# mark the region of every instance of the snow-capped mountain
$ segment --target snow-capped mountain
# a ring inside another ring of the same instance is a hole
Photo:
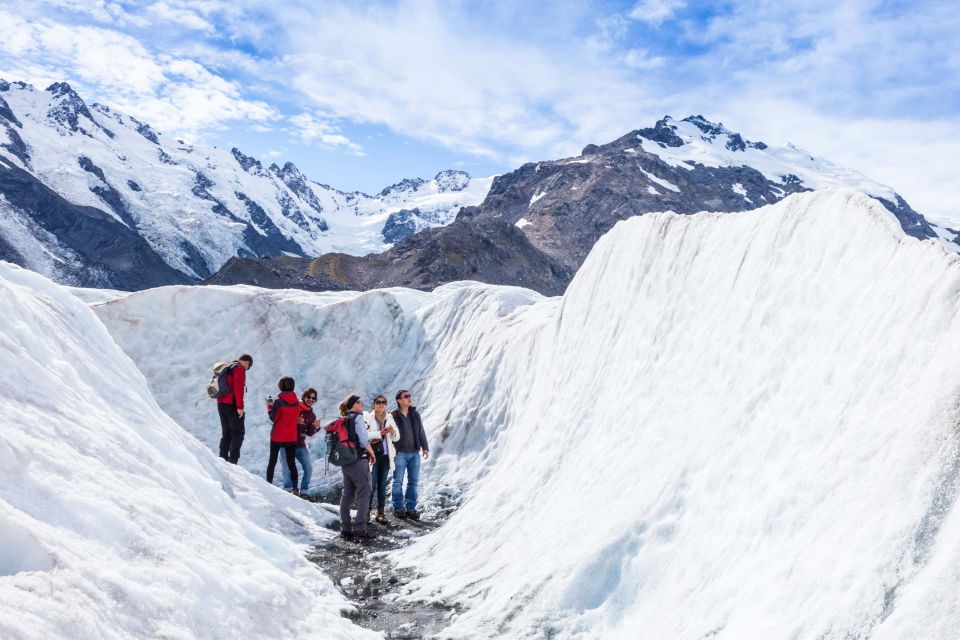
[[[635,130],[606,145],[588,145],[578,157],[530,163],[496,178],[481,205],[464,209],[453,224],[421,233],[416,240],[395,247],[383,254],[354,258],[331,255],[309,260],[231,260],[211,281],[223,284],[248,283],[262,286],[319,289],[366,289],[388,286],[412,286],[425,289],[462,279],[529,287],[550,295],[562,292],[597,240],[620,220],[663,210],[689,214],[704,211],[732,212],[748,210],[778,201],[792,193],[840,186],[854,188],[876,198],[896,216],[907,233],[919,238],[935,238],[955,250],[956,232],[930,223],[914,210],[893,189],[790,145],[777,147],[750,140],[698,115],[679,120],[666,116],[652,127]]]
[[[431,180],[404,180],[373,196],[358,192],[347,193],[307,179],[293,163],[265,165],[237,149],[227,150],[188,144],[154,131],[150,125],[100,104],[87,105],[67,83],[56,83],[41,91],[25,83],[0,81],[0,257],[24,265],[65,283],[128,289],[203,279],[218,270],[229,258],[273,255],[314,256],[333,251],[356,255],[382,251],[422,229],[451,222],[460,207],[480,203],[493,179],[473,179],[462,171],[442,171]]]

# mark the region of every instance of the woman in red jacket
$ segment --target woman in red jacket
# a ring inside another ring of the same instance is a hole
[[[295,461],[295,454],[297,445],[300,417],[300,400],[294,392],[295,382],[292,377],[283,377],[278,382],[279,394],[276,400],[268,404],[268,412],[273,425],[271,434],[270,451],[266,476],[268,482],[272,484],[279,452],[282,448],[285,453],[286,462],[290,470],[294,494],[299,496],[298,481],[298,474]]]

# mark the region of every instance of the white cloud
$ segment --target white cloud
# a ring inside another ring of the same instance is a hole
[[[632,68],[640,70],[649,70],[656,69],[663,66],[667,59],[663,56],[650,55],[645,49],[630,49],[625,54],[623,60],[626,65]]]
[[[655,25],[658,25],[673,17],[676,11],[684,7],[686,2],[679,0],[640,0],[631,10],[627,15],[631,19]]]
[[[164,55],[155,56],[137,39],[109,28],[63,24],[44,18],[25,18],[0,9],[0,30],[10,35],[0,40],[0,73],[10,79],[20,79],[42,86],[54,80],[68,80],[84,93],[95,95],[99,100],[148,122],[160,130],[175,135],[195,135],[206,128],[219,126],[231,120],[268,120],[280,117],[274,108],[262,102],[243,99],[239,86],[213,73],[196,61]]]
[[[183,6],[173,6],[161,0],[150,5],[147,10],[155,20],[188,28],[209,33],[214,31],[213,25],[196,12]]]
[[[647,87],[631,81],[622,65],[611,64],[584,41],[563,41],[544,45],[503,37],[475,25],[448,5],[411,1],[369,10],[329,3],[323,12],[289,10],[281,17],[291,49],[289,58],[293,85],[331,115],[356,122],[378,122],[401,134],[435,142],[463,152],[500,160],[516,156],[567,154],[578,151],[584,140],[604,139],[623,132],[624,123],[637,124],[641,115],[657,113]]]
[[[322,114],[314,113],[303,113],[287,118],[292,126],[286,131],[306,144],[313,144],[329,150],[344,150],[354,155],[360,156],[364,155],[362,146],[353,142],[343,135],[338,127]]]

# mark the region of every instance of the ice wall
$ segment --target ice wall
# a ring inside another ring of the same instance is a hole
[[[302,637],[322,629],[324,638],[377,637],[340,618],[339,611],[346,603],[327,578],[303,557],[304,548],[290,540],[316,541],[332,534],[320,526],[332,518],[321,509],[266,486],[262,481],[216,459],[209,450],[167,417],[150,394],[144,378],[89,308],[65,289],[31,272],[0,262],[0,541],[0,638],[227,638],[295,635]]]
[[[960,264],[936,244],[905,237],[893,217],[876,202],[852,191],[796,195],[776,205],[744,214],[653,215],[622,222],[598,243],[566,294],[539,354],[529,360],[520,383],[530,390],[498,436],[501,456],[472,490],[471,498],[442,530],[400,555],[428,575],[418,584],[421,597],[473,601],[449,631],[450,637],[705,638],[958,638],[960,614],[950,593],[957,588],[956,498],[960,460],[957,450]]]
[[[546,299],[522,290],[459,282],[426,294],[397,290],[352,294],[311,294],[250,289],[169,288],[139,293],[95,307],[117,339],[144,371],[159,401],[209,446],[220,436],[210,401],[202,397],[203,374],[214,360],[248,350],[257,358],[250,389],[257,401],[282,373],[319,387],[326,408],[351,391],[368,394],[411,386],[424,413],[436,456],[424,467],[428,492],[463,490],[466,500],[447,525],[394,557],[423,571],[413,596],[465,603],[447,637],[651,638],[960,638],[960,613],[950,596],[959,585],[960,518],[953,508],[960,479],[960,455],[957,450],[960,264],[934,242],[909,239],[881,204],[851,190],[797,194],[773,206],[741,214],[649,215],[622,222],[599,242],[563,298]],[[261,469],[266,423],[248,428],[248,468]]]

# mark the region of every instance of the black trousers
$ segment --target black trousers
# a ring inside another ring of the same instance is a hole
[[[244,417],[240,417],[236,405],[218,403],[218,411],[221,425],[222,435],[219,447],[219,453],[220,457],[234,464],[238,463],[245,432]]]
[[[390,464],[389,455],[381,451],[376,451],[377,455],[375,464],[371,467],[372,485],[372,489],[370,499],[370,508],[372,509],[375,497],[377,499],[380,511],[384,509],[386,505],[386,488],[388,480],[390,477]]]
[[[285,453],[286,463],[290,470],[292,486],[296,489],[299,485],[298,482],[299,478],[295,458],[297,443],[279,443],[270,441],[270,451],[266,475],[267,481],[272,484],[273,483],[274,473],[277,462],[280,449],[284,449]]]

